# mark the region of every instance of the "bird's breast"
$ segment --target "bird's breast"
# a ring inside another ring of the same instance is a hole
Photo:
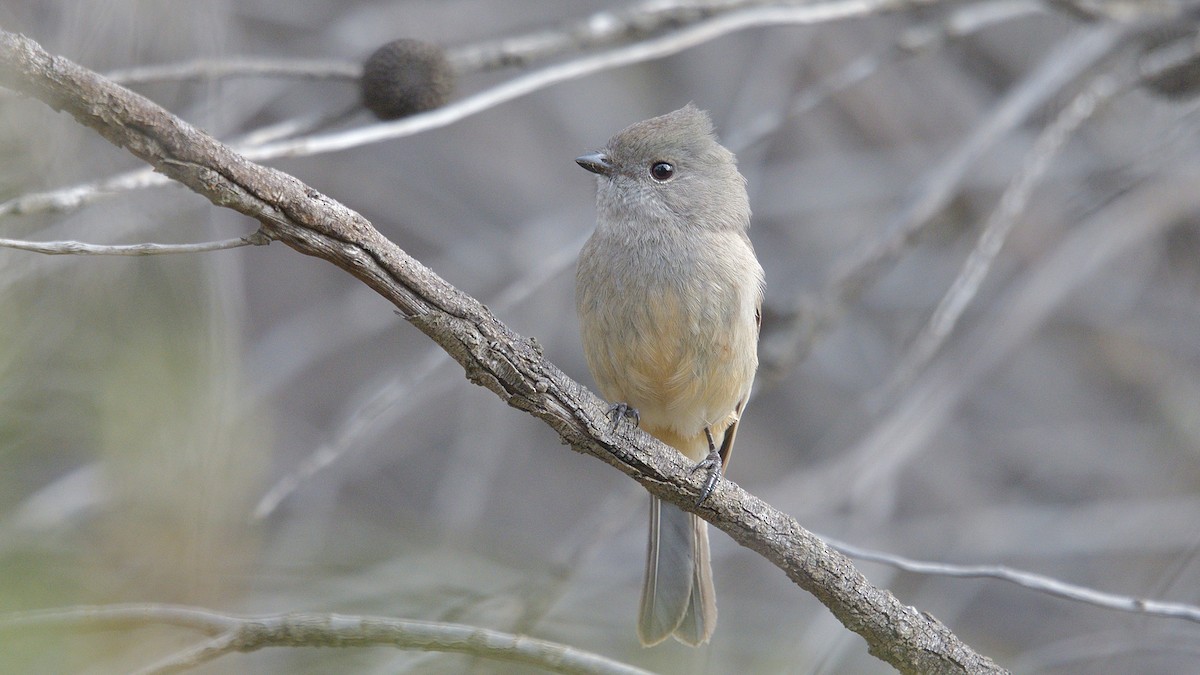
[[[752,252],[748,251],[751,268],[741,258],[745,240],[686,242],[668,246],[645,241],[607,239],[599,232],[582,252],[577,278],[577,300],[585,352],[590,368],[604,396],[637,407],[644,425],[693,434],[727,416],[745,395],[757,365],[755,309],[759,284]]]

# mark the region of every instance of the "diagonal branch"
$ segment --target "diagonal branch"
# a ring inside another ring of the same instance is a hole
[[[790,517],[725,480],[701,508],[694,505],[704,479],[684,457],[643,432],[625,427],[613,432],[604,403],[545,359],[538,344],[511,331],[478,301],[455,288],[383,236],[360,215],[280,171],[252,163],[159,106],[66,59],[50,55],[30,39],[0,30],[0,84],[31,95],[64,112],[219,206],[231,208],[259,221],[266,235],[308,255],[322,258],[344,269],[394,304],[406,319],[440,345],[463,367],[469,380],[492,391],[511,406],[526,411],[550,425],[570,447],[615,466],[661,498],[701,515],[740,543],[764,556],[828,607],[843,624],[866,639],[871,653],[907,673],[993,673],[1005,671],[963,643],[940,622],[871,585],[846,557],[835,552]]]

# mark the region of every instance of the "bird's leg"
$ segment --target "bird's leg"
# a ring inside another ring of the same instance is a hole
[[[692,471],[704,469],[707,475],[699,497],[696,505],[702,504],[713,492],[721,476],[723,462],[720,452],[716,446],[713,436],[709,427],[705,425],[704,430],[709,448],[709,454],[694,466]]]
[[[624,402],[620,402],[612,405],[607,413],[613,420],[612,432],[616,431],[621,420],[627,418],[632,418],[635,427],[640,426],[640,416],[638,410]]]

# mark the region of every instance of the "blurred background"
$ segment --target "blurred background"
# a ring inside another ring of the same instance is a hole
[[[1200,604],[1200,163],[1195,73],[1126,88],[1144,50],[1195,29],[1183,20],[1157,33],[1089,16],[1073,2],[953,2],[807,26],[750,27],[666,57],[564,81],[429,132],[270,163],[363,214],[401,247],[543,346],[553,362],[590,387],[573,308],[574,258],[594,223],[594,179],[572,162],[626,125],[694,102],[708,111],[750,183],[754,242],[768,282],[758,389],[745,417],[728,477],[819,533],[858,546],[934,562],[1008,565],[1118,594]],[[460,368],[371,291],[337,268],[277,244],[197,255],[63,258],[0,249],[0,612],[83,604],[173,601],[234,613],[333,612],[458,622],[555,640],[663,673],[884,673],[892,671],[774,566],[717,532],[711,535],[720,620],[711,646],[639,648],[634,631],[646,537],[644,490],[611,468],[562,446],[550,428],[466,381]],[[233,2],[44,2],[0,5],[0,25],[96,71],[239,56],[359,62],[387,40],[411,36],[457,49],[582,21],[594,12],[633,6],[593,1]],[[863,572],[1016,673],[1191,672],[1200,664],[1200,625],[1067,601],[1002,582],[912,574],[864,561]],[[123,192],[68,211],[0,216],[0,237],[99,243],[196,242],[248,235],[257,224],[174,185]],[[138,83],[134,88],[213,135],[235,141],[258,127],[344,111],[358,101],[353,79],[232,77]],[[0,201],[141,169],[137,160],[39,102],[0,94]],[[0,631],[0,671],[109,673],[139,669],[199,639],[184,629]],[[274,649],[222,658],[194,672],[524,672],[523,668],[455,655],[376,649]],[[523,74],[512,68],[460,74],[455,101]],[[361,111],[327,132],[376,123]],[[526,66],[534,69],[580,56],[569,51]]]

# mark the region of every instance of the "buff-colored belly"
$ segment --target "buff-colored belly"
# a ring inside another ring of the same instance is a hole
[[[642,428],[694,459],[700,459],[708,452],[705,427],[718,437],[735,418],[735,409],[748,392],[756,365],[756,327],[751,308],[715,308],[707,312],[683,307],[672,295],[663,293],[637,308],[608,308],[624,312],[619,316],[593,317],[594,325],[583,325],[585,355],[602,393],[612,402],[624,402],[638,410]]]

